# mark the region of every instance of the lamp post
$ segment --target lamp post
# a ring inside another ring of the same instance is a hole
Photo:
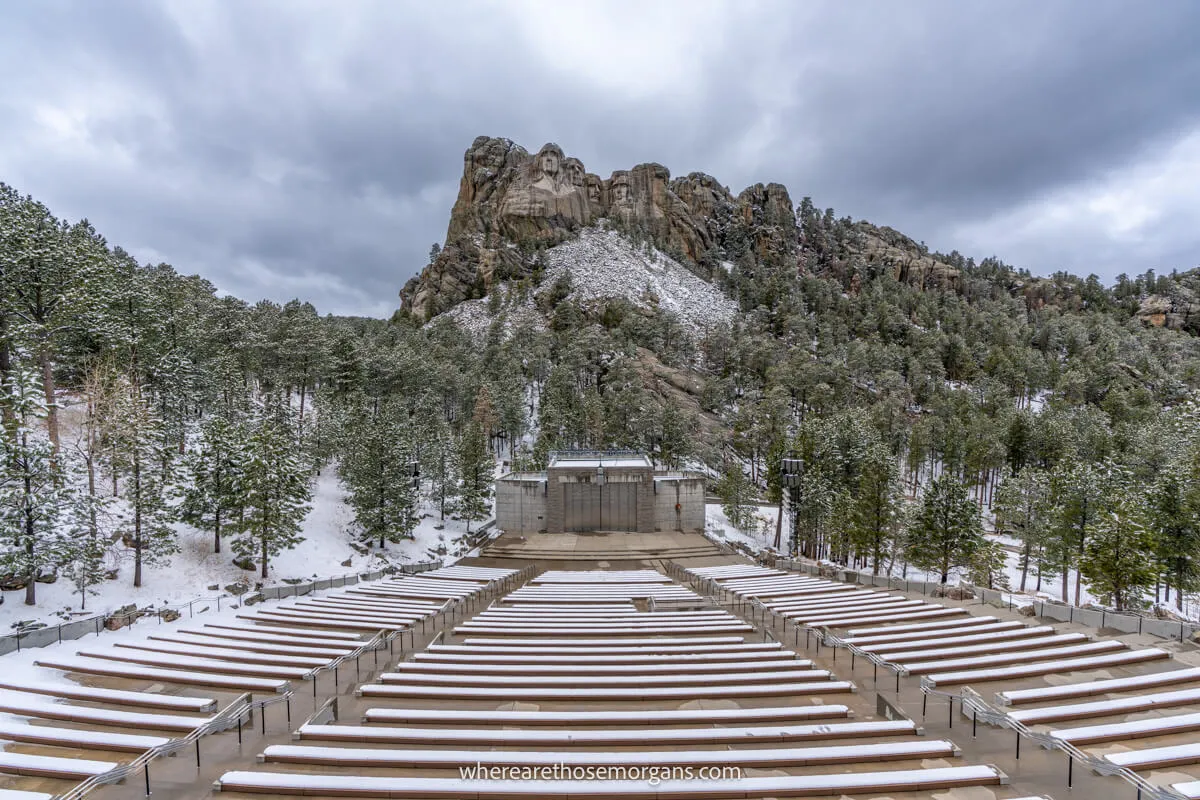
[[[804,472],[804,462],[793,453],[781,459],[780,480],[781,492],[778,512],[775,545],[775,549],[780,550],[782,546],[782,524],[784,497],[787,497],[789,509],[794,518],[795,508],[795,499],[791,490],[800,490]]]
[[[595,480],[599,490],[599,497],[598,501],[599,507],[599,529],[603,531],[603,489],[605,481],[605,476],[602,459],[602,455],[598,455],[597,465]]]

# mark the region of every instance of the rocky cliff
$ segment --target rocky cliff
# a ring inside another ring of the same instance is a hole
[[[443,246],[432,262],[402,290],[403,307],[425,320],[466,299],[483,296],[496,280],[523,276],[535,266],[537,251],[576,237],[579,231],[602,220],[633,237],[647,239],[703,277],[710,277],[719,262],[730,257],[730,246],[749,247],[757,260],[783,257],[796,249],[797,232],[794,208],[785,188],[779,184],[755,185],[735,197],[713,177],[698,172],[674,180],[665,166],[649,163],[614,172],[607,180],[587,171],[582,161],[567,156],[557,144],[546,144],[534,155],[507,139],[478,137],[465,154],[463,175]]]

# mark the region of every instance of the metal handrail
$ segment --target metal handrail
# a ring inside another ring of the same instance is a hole
[[[1091,756],[1071,743],[1044,733],[1035,732],[1023,723],[1007,714],[989,705],[980,694],[968,686],[963,687],[958,694],[938,690],[926,679],[922,679],[920,690],[927,696],[943,697],[952,702],[958,700],[963,711],[970,710],[974,721],[1012,730],[1021,738],[1030,740],[1048,750],[1060,750],[1067,754],[1068,758],[1103,776],[1117,776],[1137,789],[1139,797],[1148,800],[1185,800],[1183,795],[1170,788],[1153,784],[1132,770],[1111,763],[1103,759]]]
[[[54,800],[81,800],[100,787],[120,782],[140,771],[147,771],[149,763],[157,758],[176,752],[210,734],[222,732],[241,723],[242,717],[252,712],[255,707],[261,708],[269,704],[283,700],[292,695],[288,693],[266,701],[252,702],[252,694],[243,693],[210,719],[195,728],[185,736],[147,750],[129,762],[118,766],[104,773],[89,778],[62,794],[54,796]]]

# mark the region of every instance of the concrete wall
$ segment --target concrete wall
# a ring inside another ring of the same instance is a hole
[[[659,478],[655,481],[656,493],[654,500],[654,531],[671,531],[698,532],[703,531],[705,519],[705,482],[703,478],[681,476],[669,478]],[[676,504],[680,505],[680,511],[676,512]]]
[[[529,534],[545,531],[547,527],[546,517],[547,513],[546,483],[545,479],[504,478],[497,481],[495,509],[496,527],[507,533]]]
[[[565,528],[565,514],[564,501],[566,484],[594,481],[595,470],[568,466],[564,467],[551,467],[547,472],[547,485],[544,530],[549,533],[563,533]],[[638,532],[654,532],[652,470],[645,468],[605,467],[605,480],[609,483],[638,483],[636,516]]]

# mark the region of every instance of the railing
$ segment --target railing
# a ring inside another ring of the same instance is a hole
[[[199,760],[199,739],[210,734],[222,732],[237,726],[240,740],[243,717],[251,717],[255,708],[263,709],[268,705],[289,700],[293,693],[289,691],[282,695],[255,703],[250,693],[242,694],[211,718],[182,737],[145,751],[134,759],[102,774],[91,777],[64,793],[55,796],[53,800],[80,800],[101,787],[123,781],[142,772],[146,785],[146,792],[149,796],[149,765],[153,760],[179,751],[194,743]]]
[[[1067,775],[1067,787],[1072,788],[1073,784],[1074,766],[1076,762],[1101,775],[1119,777],[1136,789],[1138,798],[1142,800],[1184,800],[1183,796],[1170,788],[1153,784],[1132,770],[1111,763],[1102,758],[1091,756],[1072,744],[1047,734],[1033,731],[1021,722],[987,704],[979,693],[968,687],[963,687],[959,694],[936,690],[927,679],[922,679],[921,688],[923,695],[923,718],[927,709],[927,701],[930,696],[945,698],[949,704],[949,727],[953,727],[954,701],[959,701],[962,715],[970,711],[973,729],[979,722],[996,727],[1010,729],[1017,734],[1015,757],[1019,760],[1021,740],[1029,740],[1045,749],[1062,751],[1068,756]]]
[[[32,647],[42,647],[82,638],[90,634],[100,635],[110,620],[116,620],[118,630],[140,619],[155,616],[160,624],[165,622],[164,612],[173,611],[191,618],[214,607],[219,612],[223,601],[241,606],[241,595],[223,594],[212,597],[199,597],[183,603],[164,605],[150,611],[135,610],[125,613],[103,613],[56,625],[28,629],[0,635],[0,655]],[[396,571],[382,570],[363,573],[353,573],[291,584],[287,582],[246,594],[262,594],[264,599],[279,599],[287,597],[306,595],[314,591],[354,585],[362,581],[377,580]],[[397,571],[403,574],[413,574],[440,568],[444,562],[437,561],[401,565]],[[198,610],[197,606],[208,604]]]

